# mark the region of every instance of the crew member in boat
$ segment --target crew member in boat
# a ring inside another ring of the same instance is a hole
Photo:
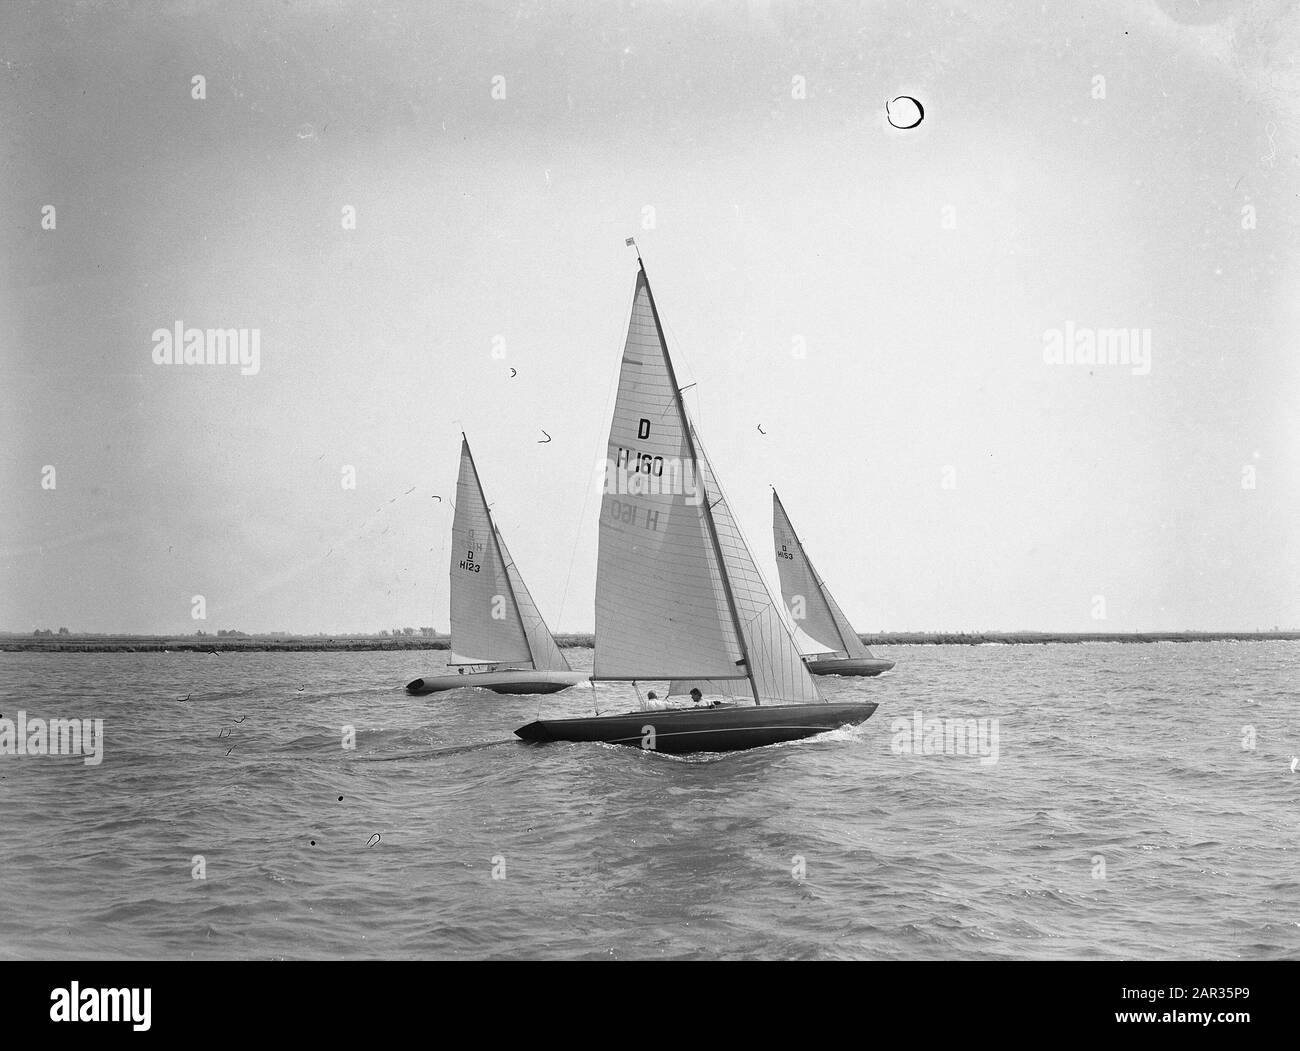
[[[706,708],[723,706],[724,702],[717,700],[707,702],[703,701],[703,697],[699,688],[695,687],[690,690],[690,694],[695,708]]]

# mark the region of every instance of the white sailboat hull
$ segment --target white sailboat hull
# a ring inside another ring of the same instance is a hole
[[[506,669],[497,671],[422,677],[409,682],[405,688],[410,695],[421,695],[470,688],[486,689],[499,694],[550,694],[587,681],[588,675],[576,672],[542,671],[530,669]]]

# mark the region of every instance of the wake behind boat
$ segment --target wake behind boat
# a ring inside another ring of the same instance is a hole
[[[827,704],[807,671],[786,622],[756,566],[687,415],[643,264],[639,266],[609,440],[599,526],[593,681],[671,681],[670,695],[698,688],[703,695],[729,697],[745,704],[536,721],[514,731],[526,741],[597,741],[672,752],[727,751],[804,738],[868,719],[878,706],[871,702]]]
[[[465,673],[423,677],[411,681],[406,687],[408,694],[417,695],[467,688],[487,689],[499,694],[517,695],[554,693],[585,681],[587,677],[575,672],[551,672],[528,669],[506,669],[486,668]]]
[[[800,631],[818,649],[802,657],[809,671],[816,675],[875,676],[894,668],[894,662],[874,657],[852,627],[813,566],[791,523],[777,492],[773,488],[773,531],[781,590],[785,604]]]
[[[587,676],[572,671],[541,616],[492,519],[468,443],[463,434],[452,537],[451,578],[451,665],[458,668],[457,673],[417,678],[406,685],[407,693],[420,695],[474,686],[502,694],[554,693],[586,680]]]

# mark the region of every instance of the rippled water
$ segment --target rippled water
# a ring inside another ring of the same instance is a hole
[[[815,739],[725,756],[674,758],[604,745],[514,743],[510,731],[536,716],[590,713],[590,686],[546,698],[509,698],[472,691],[410,699],[399,684],[442,669],[444,653],[0,654],[0,713],[104,719],[104,760],[95,768],[69,757],[0,756],[0,956],[11,958],[1299,958],[1300,939],[1300,738],[1296,643],[892,647],[897,669],[876,680],[819,679],[829,695],[872,697],[881,707],[865,725]],[[897,754],[891,722],[934,717],[997,718],[997,763],[967,755]],[[619,684],[600,685],[601,710],[625,710]],[[576,666],[590,668],[590,650],[569,651]],[[346,725],[356,727],[355,750],[341,747]]]

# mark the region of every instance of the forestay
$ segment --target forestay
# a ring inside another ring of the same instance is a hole
[[[522,623],[528,645],[532,654],[534,669],[550,671],[570,671],[571,668],[542,617],[509,552],[499,529],[496,529],[496,536],[500,552],[504,559],[509,582]]]
[[[765,704],[804,704],[821,702],[823,698],[805,667],[796,644],[777,604],[760,573],[727,501],[696,431],[692,430],[703,486],[706,493],[753,673],[753,686],[748,682],[702,682],[677,678],[670,684],[669,695],[685,694],[697,686],[704,695],[719,694],[736,698],[751,697],[756,686],[759,702]]]

